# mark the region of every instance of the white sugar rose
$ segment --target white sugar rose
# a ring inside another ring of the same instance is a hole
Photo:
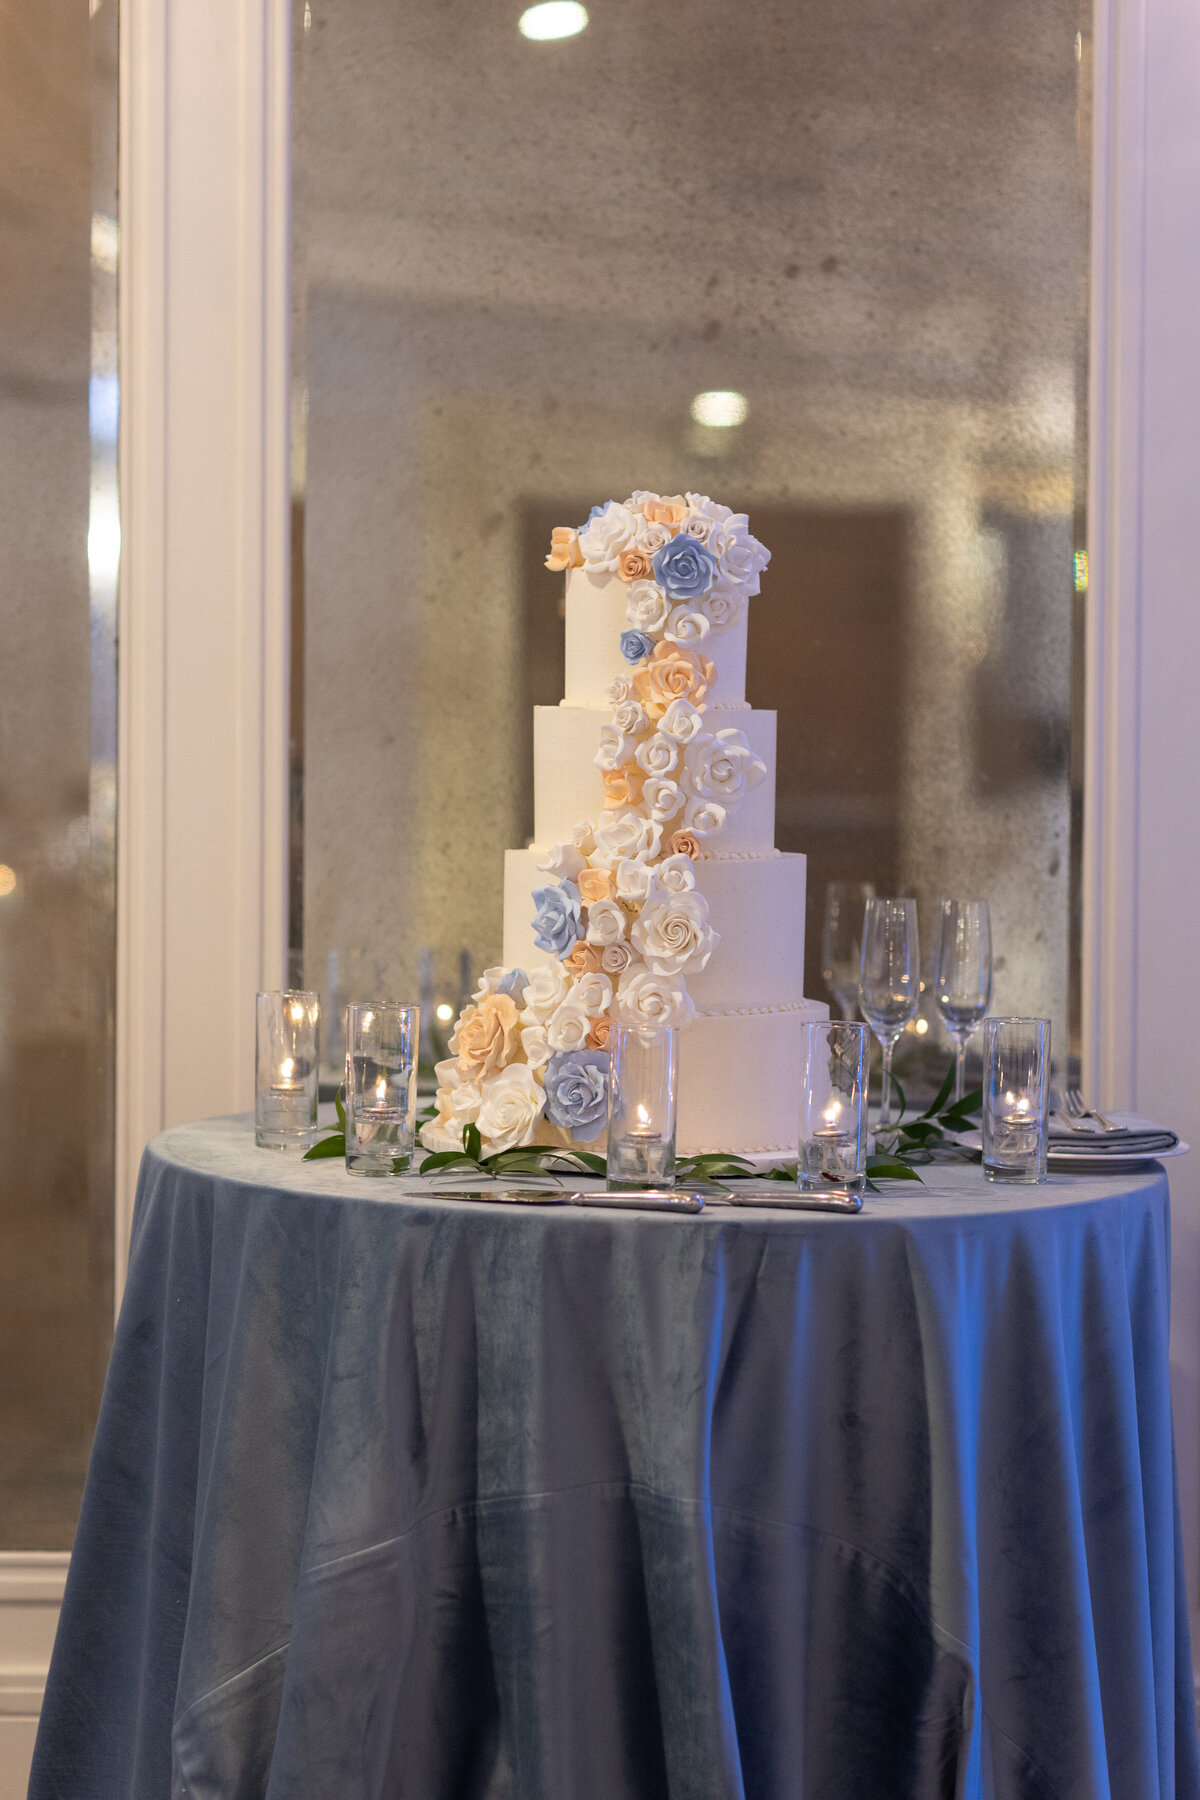
[[[620,900],[639,903],[645,898],[651,881],[652,865],[640,860],[625,858],[618,863],[615,875],[616,894]]]
[[[570,999],[584,1010],[591,1019],[606,1013],[611,1002],[613,992],[611,980],[604,974],[593,972],[577,977]]]
[[[497,965],[484,970],[471,996],[473,1002],[477,1003],[490,994],[500,991],[501,983],[511,973],[504,965]]]
[[[672,700],[658,722],[658,731],[682,744],[688,743],[702,731],[704,716],[703,711],[690,701],[681,697]]]
[[[627,590],[626,607],[626,617],[630,625],[641,631],[653,634],[659,632],[665,624],[671,608],[669,599],[654,581],[644,579],[632,582]]]
[[[549,873],[557,880],[574,880],[586,864],[586,859],[581,850],[571,843],[559,843],[549,847],[543,860],[536,864],[539,870]]]
[[[626,917],[620,906],[613,900],[601,900],[588,908],[586,941],[601,948],[622,940],[626,933]]]
[[[690,857],[675,853],[652,867],[651,893],[656,896],[661,893],[680,893],[692,891],[696,888],[695,867]]]
[[[553,1051],[558,1052],[580,1049],[585,1045],[591,1021],[588,1011],[579,1001],[574,989],[551,1016],[545,1025],[546,1037]]]
[[[434,1070],[438,1085],[438,1110],[460,1134],[463,1124],[476,1120],[481,1097],[480,1081],[463,1075],[456,1057],[435,1063]]]
[[[687,801],[684,812],[683,829],[692,833],[696,838],[703,839],[718,834],[724,826],[726,819],[726,808],[721,802],[693,797]]]
[[[610,682],[606,690],[606,702],[614,710],[634,697],[634,683],[631,675],[617,674]]]
[[[419,1134],[420,1141],[424,1149],[432,1153],[439,1153],[449,1151],[460,1151],[462,1146],[461,1130],[448,1126],[438,1116],[424,1124],[421,1128]]]
[[[649,817],[660,824],[665,824],[677,815],[685,803],[685,794],[676,781],[668,776],[651,776],[643,785],[642,802]]]
[[[713,527],[713,520],[703,514],[691,512],[682,522],[679,527],[680,534],[689,536],[703,543],[707,542]]]
[[[708,636],[711,628],[710,621],[703,610],[696,611],[685,605],[678,605],[670,612],[663,630],[664,639],[681,644],[694,645]]]
[[[630,699],[614,709],[612,722],[615,728],[627,738],[635,739],[641,736],[649,727],[649,720],[644,708],[637,700]]]
[[[596,828],[595,847],[589,859],[591,866],[613,868],[624,857],[652,861],[660,852],[662,835],[661,826],[654,821],[631,811],[605,821]]]
[[[697,799],[719,801],[729,811],[740,806],[747,792],[758,786],[767,773],[765,764],[750,747],[742,731],[729,727],[712,734],[701,734],[685,747],[682,782]]]
[[[585,857],[589,856],[594,848],[594,834],[595,828],[594,821],[588,819],[580,822],[573,827],[570,836],[570,841]]]
[[[660,549],[670,542],[674,533],[671,528],[659,522],[653,522],[643,519],[639,525],[636,537],[636,547],[648,556],[652,556]]]
[[[679,745],[674,739],[660,732],[656,732],[636,746],[635,760],[647,775],[668,775],[679,765]]]
[[[630,499],[625,502],[626,506],[631,510],[643,511],[648,503],[652,505],[661,502],[661,497],[658,493],[648,490],[635,490]]]
[[[420,1137],[422,1145],[431,1152],[462,1149],[463,1126],[477,1119],[482,1097],[481,1084],[478,1080],[464,1077],[455,1057],[435,1064],[435,1075],[439,1084],[436,1098],[437,1116],[422,1127]]]
[[[684,497],[690,513],[706,518],[711,522],[718,522],[730,519],[734,516],[730,508],[712,500],[707,496],[688,492]]]
[[[523,1024],[522,1033],[522,1051],[527,1066],[532,1070],[539,1070],[548,1063],[553,1052],[548,1039],[546,1026],[538,1024]]]
[[[758,595],[760,588],[759,576],[770,561],[770,552],[749,533],[747,514],[735,514],[716,524],[708,539],[708,548],[717,558],[722,574],[728,582],[736,585],[748,596]]]
[[[634,923],[630,936],[634,947],[641,955],[648,969],[657,974],[675,975],[687,968],[703,969],[720,940],[709,924],[707,900],[698,891],[667,893],[647,900]]]
[[[487,1155],[530,1143],[545,1102],[544,1092],[528,1065],[514,1063],[484,1079],[482,1085],[482,1100],[476,1120]]]
[[[629,761],[634,751],[634,741],[620,730],[615,723],[604,723],[600,729],[600,746],[593,759],[596,766],[602,770],[616,770]]]
[[[522,1026],[543,1024],[565,998],[570,986],[570,976],[559,960],[552,964],[540,965],[531,970],[525,994],[525,1005],[521,1015]]]
[[[740,623],[747,611],[747,602],[744,593],[738,589],[718,585],[698,604],[709,622],[713,633],[725,631]]]
[[[694,1016],[694,1006],[682,978],[677,975],[658,974],[642,966],[630,970],[620,981],[614,1008],[618,1021],[628,1026],[652,1028],[685,1027]]]
[[[578,546],[586,568],[593,573],[611,573],[616,571],[618,558],[622,550],[634,546],[636,528],[639,523],[644,523],[639,516],[613,500],[588,521],[578,536]]]
[[[601,962],[603,971],[611,977],[618,977],[628,969],[633,962],[632,953],[625,942],[606,945],[602,952]]]

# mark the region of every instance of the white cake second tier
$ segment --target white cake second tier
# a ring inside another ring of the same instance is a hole
[[[566,840],[576,824],[585,819],[596,821],[603,817],[601,774],[594,761],[606,717],[594,709],[561,704],[534,707],[534,733],[535,843],[550,844]],[[774,845],[776,713],[759,709],[711,715],[714,729],[735,728],[743,733],[749,746],[766,765],[766,777],[747,794],[741,806],[730,815],[719,837],[720,853],[769,853]],[[684,823],[681,815],[664,829],[664,837]]]
[[[699,860],[696,866],[697,884],[708,902],[710,923],[722,938],[705,969],[686,972],[687,988],[698,1009],[796,1005],[803,1000],[806,864],[804,855],[774,853],[765,857]],[[527,968],[558,959],[534,946],[532,890],[555,879],[537,868],[545,853],[540,849],[506,851],[503,947],[504,965]]]

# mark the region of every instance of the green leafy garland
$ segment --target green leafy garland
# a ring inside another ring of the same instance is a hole
[[[876,1136],[877,1150],[867,1158],[867,1188],[876,1193],[879,1180],[922,1180],[915,1167],[933,1162],[935,1151],[965,1160],[977,1160],[979,1153],[953,1143],[953,1135],[970,1128],[981,1109],[982,1090],[969,1091],[961,1100],[947,1105],[954,1081],[953,1062],[931,1104],[907,1125],[903,1122],[908,1105],[902,1088],[893,1076],[893,1085],[901,1106],[897,1124]],[[486,1177],[523,1173],[607,1176],[606,1158],[594,1153],[555,1147],[518,1146],[484,1157],[478,1127],[472,1122],[463,1126],[462,1149],[434,1152],[420,1163],[421,1176],[463,1170]],[[797,1163],[783,1163],[761,1172],[735,1153],[713,1152],[680,1158],[676,1176],[686,1181],[756,1178],[793,1183],[797,1180]],[[306,1152],[305,1161],[345,1156],[346,1119],[342,1089],[335,1098],[338,1127]],[[432,1103],[417,1115],[417,1128],[436,1113]],[[394,1173],[406,1172],[408,1160],[395,1158]]]

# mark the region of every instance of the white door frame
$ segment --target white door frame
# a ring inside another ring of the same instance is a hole
[[[122,515],[118,876],[117,1271],[123,1277],[138,1162],[144,1141],[174,1121],[248,1106],[252,1089],[253,992],[283,982],[286,968],[288,405],[288,0],[122,0],[121,197]],[[1200,1644],[1200,937],[1200,810],[1191,794],[1200,768],[1200,613],[1194,544],[1200,494],[1200,220],[1200,9],[1193,0],[1096,0],[1091,357],[1090,561],[1083,972],[1085,1081],[1103,1104],[1140,1103],[1174,1122],[1198,1150],[1172,1169],[1174,1232],[1173,1378],[1193,1639]],[[33,1693],[45,1661],[36,1645],[13,1663],[12,1634],[0,1632],[0,1693]],[[0,1617],[10,1622],[32,1579],[28,1559],[0,1556]],[[39,1601],[61,1576],[61,1559],[38,1561]]]
[[[1097,0],[1093,162],[1093,252],[1091,306],[1089,545],[1090,554],[1083,920],[1084,1078],[1099,1104],[1139,1107],[1171,1122],[1196,1149],[1190,1158],[1170,1164],[1173,1238],[1172,1384],[1193,1647],[1200,1662],[1200,816],[1195,794],[1200,768],[1200,592],[1194,547],[1200,507],[1200,138],[1200,8],[1191,0]]]

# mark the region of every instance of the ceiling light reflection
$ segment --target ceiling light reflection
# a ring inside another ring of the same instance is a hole
[[[576,0],[543,0],[543,3],[532,6],[523,12],[519,20],[519,29],[522,35],[533,41],[547,41],[569,37],[582,32],[588,23],[588,14],[584,6]]]
[[[748,416],[749,407],[746,397],[739,392],[728,390],[711,390],[696,395],[691,404],[691,417],[697,424],[718,428],[727,428],[741,425]]]

